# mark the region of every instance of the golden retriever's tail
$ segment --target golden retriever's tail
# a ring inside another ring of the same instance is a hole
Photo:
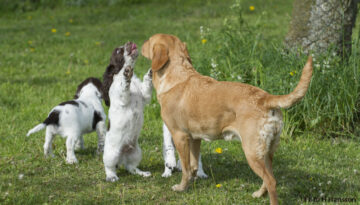
[[[295,104],[297,102],[301,100],[305,95],[309,86],[311,80],[313,68],[312,63],[312,58],[313,57],[309,56],[307,62],[304,67],[302,73],[300,80],[294,91],[289,94],[285,95],[270,95],[265,98],[264,103],[265,107],[272,108],[288,108]]]

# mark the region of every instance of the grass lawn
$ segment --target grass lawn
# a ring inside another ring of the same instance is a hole
[[[163,178],[162,139],[160,108],[154,92],[151,104],[146,107],[144,124],[140,140],[143,156],[140,168],[153,173],[149,179],[131,175],[122,168],[118,170],[119,181],[115,183],[106,182],[102,158],[95,154],[97,138],[95,133],[84,136],[86,149],[76,153],[79,165],[66,165],[65,160],[65,140],[60,137],[54,139],[55,158],[45,159],[43,154],[44,130],[28,137],[25,136],[27,131],[45,119],[50,109],[59,103],[72,99],[79,83],[86,78],[92,76],[101,78],[114,48],[128,41],[134,41],[140,47],[147,38],[156,33],[168,33],[176,35],[182,40],[186,42],[195,67],[203,67],[201,59],[212,58],[205,53],[199,29],[201,25],[212,30],[208,32],[219,32],[233,2],[229,0],[219,1],[203,0],[201,1],[169,1],[138,4],[118,4],[111,6],[61,7],[54,9],[42,9],[23,13],[17,12],[0,14],[0,188],[0,204],[176,204],[260,204],[269,203],[268,196],[258,199],[251,198],[251,194],[261,186],[262,181],[249,168],[239,142],[203,142],[201,147],[205,172],[209,175],[208,179],[194,181],[188,191],[181,193],[172,192],[170,187],[181,180],[181,172],[176,172],[171,178]],[[274,173],[277,180],[277,190],[281,204],[303,204],[302,197],[354,198],[360,204],[360,147],[359,136],[351,138],[342,137],[322,138],[310,132],[288,135],[286,131],[282,136],[281,142],[274,158]],[[282,0],[267,1],[257,0],[242,1],[244,19],[251,25],[261,21],[264,43],[269,46],[281,43],[287,31],[292,9],[292,1]],[[141,78],[150,66],[150,62],[140,55],[135,68],[135,73]],[[213,50],[220,46],[207,42],[206,49]],[[220,154],[216,153],[215,149],[220,147],[224,151]],[[249,6],[255,6],[255,11],[248,10]],[[277,82],[281,80],[280,76],[272,81]],[[292,81],[294,85],[298,82],[298,78]],[[285,59],[283,63],[291,63]],[[221,184],[220,188],[215,186]]]

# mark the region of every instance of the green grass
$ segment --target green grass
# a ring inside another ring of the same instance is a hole
[[[75,7],[58,6],[54,9],[44,8],[27,12],[1,12],[0,18],[0,204],[202,204],[260,204],[269,203],[268,197],[253,199],[250,195],[259,188],[262,182],[250,169],[242,152],[240,143],[219,141],[202,144],[202,153],[205,172],[209,175],[209,179],[195,181],[185,193],[175,193],[170,190],[171,186],[180,181],[181,173],[177,172],[170,178],[165,179],[161,177],[163,169],[160,108],[154,93],[152,102],[145,110],[145,120],[140,140],[144,156],[139,168],[153,172],[151,178],[144,178],[131,175],[122,168],[118,170],[119,181],[115,183],[105,182],[105,174],[101,157],[95,155],[96,145],[96,133],[85,135],[86,150],[77,152],[78,165],[65,165],[65,140],[59,137],[55,138],[55,158],[45,159],[43,155],[44,132],[25,137],[27,131],[45,118],[51,108],[61,102],[71,99],[81,81],[90,76],[101,77],[107,66],[112,49],[130,40],[140,45],[150,36],[156,33],[172,33],[187,43],[195,68],[205,75],[215,75],[218,79],[246,82],[260,87],[274,94],[284,94],[290,92],[298,82],[306,56],[285,53],[282,47],[282,40],[286,34],[291,14],[292,2],[284,0],[264,1],[241,1],[242,10],[228,9],[235,2],[202,0],[197,2],[187,1],[157,1],[144,3],[105,5],[92,4]],[[301,204],[301,197],[319,197],[322,192],[327,197],[355,198],[360,202],[360,167],[359,122],[354,120],[359,93],[359,47],[357,29],[354,36],[353,55],[347,65],[331,59],[331,69],[325,70],[323,64],[316,68],[309,92],[302,102],[288,110],[284,110],[285,125],[279,149],[275,152],[274,173],[277,179],[277,190],[281,204]],[[139,57],[134,72],[141,77],[151,65],[144,57]],[[236,12],[241,12],[245,23],[239,26]],[[211,29],[201,37],[199,26]],[[224,149],[221,155],[214,152],[217,147]],[[211,59],[218,64],[216,69],[211,68]],[[253,12],[248,9],[250,5],[256,6]],[[292,71],[298,71],[293,77],[288,74]],[[206,44],[201,43],[202,38],[208,39]],[[222,184],[222,188],[216,188],[216,184]],[[64,34],[70,32],[69,37]],[[225,18],[228,23],[224,25]],[[54,28],[56,33],[50,31]]]

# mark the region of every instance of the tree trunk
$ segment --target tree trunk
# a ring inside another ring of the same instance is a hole
[[[355,24],[356,16],[358,10],[357,7],[358,0],[294,0],[292,19],[289,31],[285,39],[286,46],[291,50],[301,48],[306,54],[311,50],[315,53],[324,53],[331,49],[339,55],[346,57],[351,53],[351,44],[352,30]]]

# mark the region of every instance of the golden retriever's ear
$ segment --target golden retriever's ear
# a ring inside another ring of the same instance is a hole
[[[142,46],[142,51],[141,51],[143,56],[149,59],[150,59],[150,50],[149,48],[150,44],[148,39],[147,42],[146,40]]]
[[[168,50],[164,45],[160,44],[155,44],[153,48],[152,66],[152,71],[155,72],[159,70],[169,61]]]

